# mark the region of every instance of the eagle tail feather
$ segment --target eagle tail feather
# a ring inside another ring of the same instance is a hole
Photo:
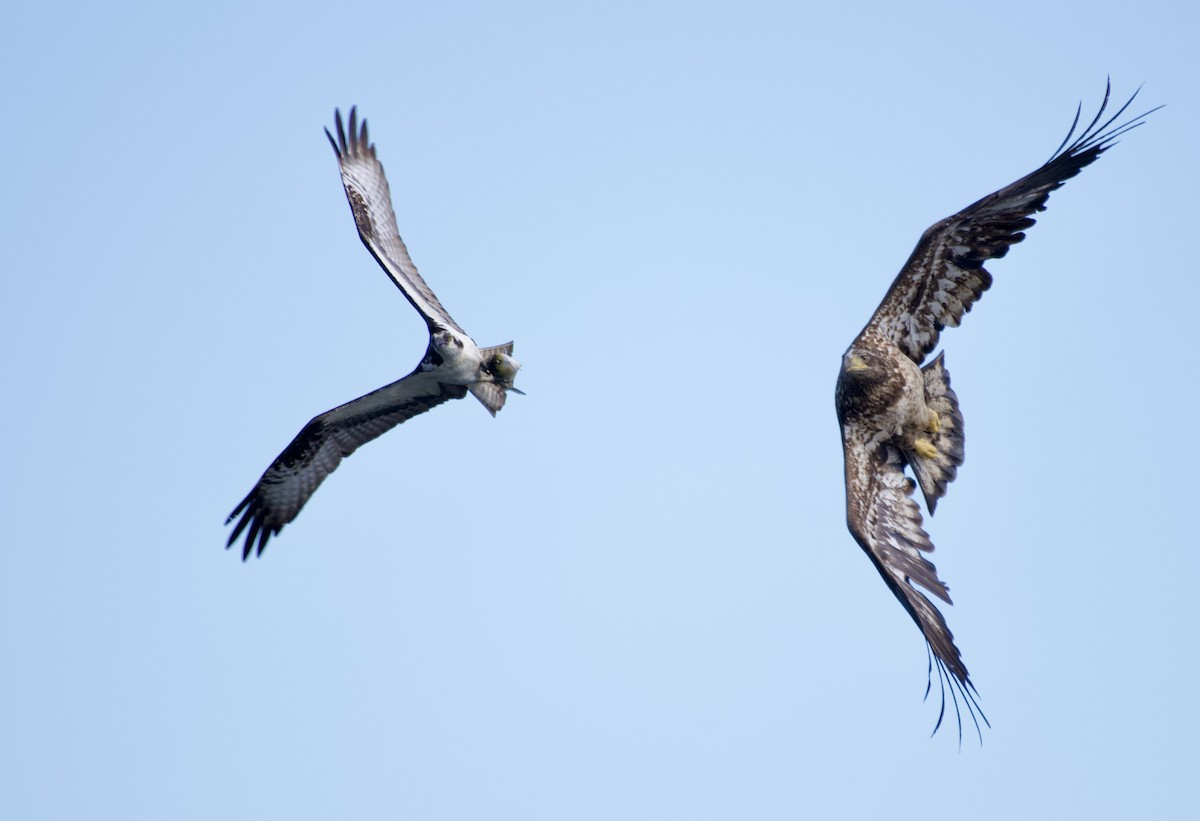
[[[930,514],[934,513],[938,499],[946,494],[948,485],[956,476],[958,467],[963,464],[965,451],[964,443],[963,420],[956,395],[950,385],[950,376],[944,365],[944,351],[922,369],[926,402],[929,408],[937,413],[939,418],[939,430],[930,436],[937,455],[927,459],[915,453],[906,453],[924,497]]]

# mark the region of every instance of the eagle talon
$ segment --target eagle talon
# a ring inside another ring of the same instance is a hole
[[[913,446],[913,451],[920,457],[928,459],[932,459],[938,456],[938,449],[930,442],[923,439],[915,439]]]
[[[926,427],[926,433],[935,434],[940,431],[940,418],[937,412],[931,409],[929,411],[929,420]]]

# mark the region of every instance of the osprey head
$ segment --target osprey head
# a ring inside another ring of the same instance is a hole
[[[457,334],[445,329],[439,329],[430,334],[430,339],[431,343],[435,350],[444,356],[448,354],[452,356],[463,349],[464,345],[462,339],[459,338]]]

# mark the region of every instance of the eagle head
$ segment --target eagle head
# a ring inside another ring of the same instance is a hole
[[[842,378],[858,381],[870,380],[873,375],[877,375],[879,371],[879,365],[878,358],[873,352],[851,348],[843,355],[842,366]]]
[[[836,388],[836,403],[839,420],[844,424],[849,418],[873,412],[890,405],[894,400],[894,395],[901,387],[887,361],[879,352],[859,347],[852,347],[844,354]]]

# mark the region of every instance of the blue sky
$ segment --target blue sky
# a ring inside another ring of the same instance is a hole
[[[1065,3],[1038,10],[943,4],[509,4],[212,4],[202,6],[48,3],[10,8],[0,38],[7,115],[0,186],[0,343],[5,355],[4,571],[0,574],[0,817],[17,818],[771,819],[821,817],[1195,817],[1199,599],[1192,434],[1197,414],[1195,237],[1200,19],[1187,4]],[[1037,167],[1061,141],[1079,101],[1093,112],[1110,73],[1119,98],[1145,82],[1141,106],[1168,105],[1053,197],[1027,241],[990,267],[996,283],[943,346],[966,419],[967,461],[928,528],[956,604],[945,611],[993,724],[982,744],[931,731],[937,705],[922,702],[927,658],[919,634],[844,528],[841,452],[831,397],[839,360],[926,226]],[[358,242],[323,128],[352,103],[369,119],[412,256],[445,305],[481,345],[515,339],[524,391],[494,420],[472,401],[437,408],[354,454],[258,561],[224,551],[224,518],[309,417],[407,374],[425,349],[425,327]]]

